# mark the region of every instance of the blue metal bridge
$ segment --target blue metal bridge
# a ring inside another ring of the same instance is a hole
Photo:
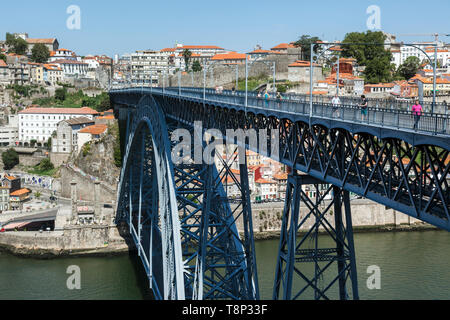
[[[190,159],[210,151],[202,137],[207,130],[215,129],[223,133],[222,139],[263,154],[288,166],[289,171],[272,299],[299,299],[309,292],[317,299],[329,299],[332,286],[337,286],[340,299],[359,299],[349,193],[351,192],[443,229],[450,231],[450,155],[450,117],[446,115],[423,113],[418,120],[410,111],[369,107],[365,117],[357,105],[341,105],[337,108],[328,103],[307,100],[294,97],[289,99],[262,99],[253,94],[226,91],[219,94],[210,89],[190,88],[123,88],[110,91],[111,101],[120,125],[123,161],[117,201],[117,221],[127,222],[156,299],[259,299],[247,163],[239,163],[240,177],[235,177],[230,165],[235,159],[224,160],[219,171],[211,161],[173,162],[174,130],[182,128],[202,141],[202,150],[195,149],[192,140]],[[269,147],[263,150],[251,143],[248,136],[240,140],[225,134],[230,129],[241,136],[253,128]],[[239,187],[240,197],[231,201],[222,182],[231,178]],[[331,247],[321,247],[318,238],[319,231],[330,237],[335,245]],[[313,199],[301,188],[305,184],[314,186],[318,191]],[[334,275],[326,286],[318,285],[326,272]],[[308,275],[301,266],[306,263],[313,264],[314,273]],[[306,233],[298,232],[311,218],[314,222]],[[235,223],[239,219],[243,221],[243,230],[238,230]],[[300,205],[307,209],[306,214],[300,212]],[[201,123],[200,133],[195,123]],[[332,201],[324,201],[331,194]]]

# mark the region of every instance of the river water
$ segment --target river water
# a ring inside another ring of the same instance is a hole
[[[443,231],[415,232],[355,233],[355,241],[360,299],[450,299],[450,233]],[[63,258],[48,260],[40,260],[16,257],[5,253],[0,253],[0,299],[151,299],[151,292],[148,288],[148,282],[138,259],[134,254],[109,257]],[[256,252],[261,299],[271,299],[276,258],[278,247],[278,240],[256,241]],[[80,266],[81,273],[81,290],[68,290],[66,284],[68,277],[67,268],[72,265]],[[374,265],[380,268],[380,280],[381,288],[369,290],[366,285],[367,279],[373,274],[367,272],[368,267]],[[330,291],[330,297],[336,299],[337,290]],[[336,272],[336,266],[332,266],[331,272]],[[312,267],[305,265],[305,271]]]

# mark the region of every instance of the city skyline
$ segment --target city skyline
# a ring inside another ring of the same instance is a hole
[[[249,2],[228,1],[226,5],[199,1],[194,5],[180,1],[168,3],[150,3],[142,1],[119,3],[106,7],[105,2],[80,0],[75,3],[64,0],[54,4],[51,11],[36,3],[27,0],[27,10],[17,4],[8,2],[2,5],[3,9],[10,14],[3,18],[3,22],[0,28],[0,36],[3,40],[6,32],[27,32],[32,38],[58,38],[61,46],[75,51],[78,55],[105,54],[111,56],[149,49],[158,50],[167,47],[174,47],[176,42],[188,45],[217,45],[229,50],[241,52],[250,52],[257,44],[268,50],[279,43],[296,41],[303,33],[329,41],[342,40],[346,33],[355,31],[360,32],[368,30],[367,22],[371,15],[366,12],[368,7],[375,5],[380,8],[381,18],[381,30],[397,36],[398,40],[407,42],[418,41],[434,41],[434,36],[400,36],[405,35],[440,33],[446,34],[450,33],[445,24],[445,15],[450,4],[439,0],[430,1],[427,7],[441,8],[430,14],[425,14],[417,18],[415,12],[422,12],[423,2],[411,1],[407,5],[382,1],[349,1],[343,4],[324,0],[321,5],[310,3],[287,1],[275,6],[269,1]],[[67,26],[67,21],[71,15],[67,12],[67,8],[72,5],[79,6],[81,21],[80,29],[70,30]],[[448,42],[448,37],[443,37],[439,39]],[[320,19],[321,23],[315,23]]]

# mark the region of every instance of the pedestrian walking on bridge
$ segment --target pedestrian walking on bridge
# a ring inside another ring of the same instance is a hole
[[[266,89],[264,96],[265,103],[265,107],[267,107],[268,109],[269,104],[269,100],[270,96],[267,90]]]
[[[368,110],[368,101],[364,94],[363,96],[362,94],[361,98],[362,100],[360,105],[361,111],[361,120],[363,121],[367,118]]]
[[[415,104],[412,107],[412,112],[414,116],[414,130],[417,130],[418,128],[418,124],[420,120],[421,114],[422,116],[422,111],[423,109],[419,102],[419,100],[416,100]]]
[[[332,104],[332,117],[336,116],[339,117],[339,107],[341,104],[341,102],[337,94],[336,93],[331,102]]]
[[[277,104],[278,108],[280,108],[282,99],[282,96],[280,92],[277,92],[276,98],[277,100]]]

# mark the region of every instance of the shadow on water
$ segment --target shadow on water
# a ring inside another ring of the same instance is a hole
[[[127,225],[124,221],[118,224],[118,231],[120,235],[125,241],[129,249],[128,256],[133,268],[135,271],[134,273],[137,287],[138,287],[144,300],[155,300],[152,289],[150,289],[150,282],[147,276],[140,257],[138,256],[136,248],[132,238],[129,233]]]
[[[140,258],[135,250],[129,252],[129,260],[131,261],[134,271],[135,269],[135,273],[136,284],[140,291],[144,300],[155,300],[152,290],[150,287],[150,283],[143,266]]]

